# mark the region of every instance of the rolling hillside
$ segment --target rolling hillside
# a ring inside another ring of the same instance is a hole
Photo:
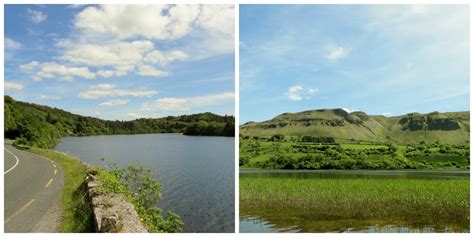
[[[277,116],[270,120],[262,122],[249,122],[240,126],[240,132],[242,135],[259,136],[268,136],[278,134],[297,136],[310,135],[324,137],[332,137],[338,140],[347,140],[381,142],[393,142],[401,144],[425,142],[430,143],[469,144],[469,139],[470,129],[469,112],[452,112],[442,113],[434,112],[427,114],[412,113],[400,116],[392,117],[387,117],[380,115],[369,115],[360,111],[349,113],[342,109],[321,109],[317,110],[311,110],[295,113],[285,113]]]

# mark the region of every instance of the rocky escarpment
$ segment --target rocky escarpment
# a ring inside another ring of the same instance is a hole
[[[426,114],[412,113],[404,115],[389,117],[381,115],[369,115],[361,111],[349,112],[343,109],[318,109],[292,113],[284,113],[264,122],[249,122],[240,126],[240,134],[247,136],[270,136],[278,134],[294,136],[330,137],[337,140],[344,141],[349,140],[353,141],[376,142],[380,143],[393,142],[402,144],[409,143],[418,143],[422,142],[429,143],[468,144],[470,135],[470,112],[446,112],[444,113],[434,112]]]
[[[402,129],[408,129],[412,131],[423,130],[429,130],[434,131],[432,130],[450,131],[460,129],[460,126],[456,120],[452,118],[448,118],[441,116],[436,112],[424,115],[417,113],[413,113],[407,114],[407,116],[400,119],[399,123],[403,126]]]
[[[95,173],[91,171],[86,177],[87,187],[87,193],[91,201],[94,218],[95,231],[101,233],[146,233],[147,231],[140,219],[132,204],[127,201],[122,195],[118,194],[101,192],[101,182]]]

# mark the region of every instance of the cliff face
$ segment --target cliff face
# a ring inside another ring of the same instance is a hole
[[[295,135],[299,136],[304,135],[310,135],[340,139],[382,142],[413,143],[417,143],[423,141],[430,143],[438,142],[443,143],[452,143],[464,144],[469,142],[469,131],[470,125],[469,116],[469,112],[455,112],[443,113],[435,112],[427,114],[411,113],[406,115],[394,117],[389,117],[373,115],[369,115],[360,111],[349,113],[342,109],[321,109],[305,111],[296,113],[287,113],[279,115],[270,120],[258,123],[252,122],[240,126],[240,131],[242,135],[272,135],[276,134]]]

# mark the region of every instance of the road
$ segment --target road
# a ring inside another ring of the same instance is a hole
[[[6,233],[17,232],[23,233],[30,232],[56,232],[60,220],[60,198],[64,181],[62,169],[57,164],[46,158],[24,151],[14,148],[9,140],[5,140],[4,149],[4,230]]]

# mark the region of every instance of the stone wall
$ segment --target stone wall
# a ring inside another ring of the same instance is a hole
[[[146,233],[147,231],[140,219],[132,204],[127,201],[121,194],[104,194],[100,192],[101,182],[94,173],[89,173],[86,178],[88,195],[91,201],[93,210],[95,230],[100,233],[110,232],[115,233]]]

